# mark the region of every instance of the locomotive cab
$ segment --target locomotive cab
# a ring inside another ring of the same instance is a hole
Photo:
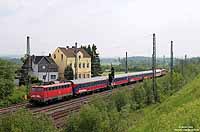
[[[30,91],[30,97],[32,102],[34,100],[40,102],[44,102],[45,95],[45,91],[46,91],[44,87],[38,86],[33,86]]]

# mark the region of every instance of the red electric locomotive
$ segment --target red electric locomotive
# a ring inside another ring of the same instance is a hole
[[[31,100],[29,101],[34,102],[38,102],[45,103],[50,102],[55,100],[59,100],[65,98],[66,98],[73,95],[72,84],[69,82],[65,83],[61,83],[49,85],[34,86],[31,88],[30,95]]]

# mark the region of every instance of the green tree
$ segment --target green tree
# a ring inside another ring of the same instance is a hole
[[[91,60],[92,62],[91,67],[91,71],[92,77],[98,76],[102,74],[101,66],[100,61],[99,54],[97,53],[97,49],[96,45],[93,44],[92,47],[92,56]]]
[[[3,99],[8,96],[11,95],[12,91],[13,93],[14,85],[15,69],[14,65],[12,63],[5,60],[1,60],[0,58],[0,100]]]
[[[73,80],[74,75],[73,70],[71,66],[67,66],[65,69],[64,74],[65,79],[69,80]]]
[[[92,48],[89,44],[86,48],[86,46],[82,46],[80,47],[84,48],[91,57],[91,71],[92,77],[98,76],[102,74],[102,72],[100,60],[99,53],[97,53],[97,49],[96,44],[95,46],[93,43]]]

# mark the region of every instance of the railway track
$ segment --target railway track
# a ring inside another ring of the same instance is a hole
[[[66,118],[73,112],[79,112],[80,108],[85,104],[89,103],[90,99],[95,96],[105,96],[110,94],[116,91],[134,86],[134,84],[130,84],[132,85],[121,86],[118,88],[113,89],[111,90],[107,90],[99,92],[95,92],[95,93],[80,97],[68,100],[69,101],[65,101],[50,105],[41,107],[35,107],[30,104],[27,102],[10,106],[6,108],[1,108],[0,111],[0,115],[2,115],[10,112],[14,112],[18,110],[20,108],[25,108],[29,110],[35,115],[36,115],[40,113],[44,113],[46,114],[53,119],[53,122],[56,127],[59,128],[63,126]]]
[[[30,104],[28,102],[24,102],[24,103],[15,104],[5,108],[0,108],[0,115],[2,115],[10,112],[14,112],[20,108],[26,107]]]
[[[75,112],[79,112],[80,108],[85,104],[89,103],[91,98],[91,97],[96,96],[107,96],[121,89],[123,89],[131,87],[133,85],[127,85],[129,86],[125,86],[120,88],[113,89],[111,92],[110,90],[99,93],[98,93],[84,97],[85,98],[78,98],[79,100],[74,101],[70,103],[71,102],[67,102],[66,106],[58,106],[54,108],[53,107],[53,112],[52,110],[48,110],[47,109],[46,114],[52,118],[54,123],[57,128],[63,127],[63,126],[65,123],[66,119],[71,113]]]

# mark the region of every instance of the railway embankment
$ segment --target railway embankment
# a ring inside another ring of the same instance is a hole
[[[138,122],[133,125],[129,132],[142,132],[146,131],[151,132],[158,132],[163,131],[161,132],[176,131],[200,131],[200,75],[197,77],[191,82],[186,85],[179,91],[173,95],[171,96],[162,103],[160,104],[153,105],[142,110],[143,115],[138,121]]]

